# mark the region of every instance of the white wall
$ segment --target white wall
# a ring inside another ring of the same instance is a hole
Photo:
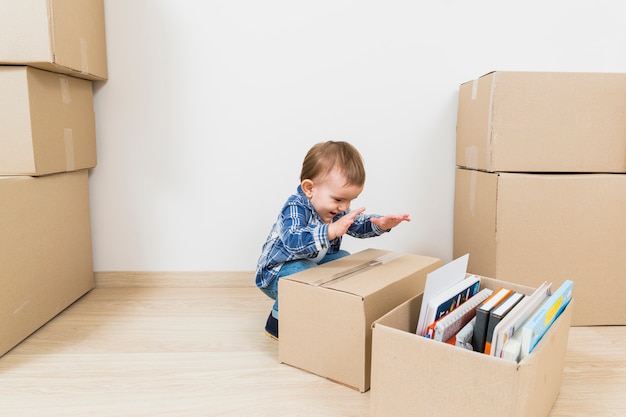
[[[364,191],[355,204],[377,213],[409,212],[413,220],[382,237],[361,241],[346,236],[343,247],[352,251],[370,247],[425,254],[451,261],[456,111],[458,85],[493,70],[626,72],[626,29],[621,2],[567,0],[518,2],[450,0],[430,1],[378,1],[134,0],[105,0],[109,67],[109,81],[95,84],[95,100],[99,163],[90,175],[95,270],[184,271],[253,270],[265,238],[284,200],[297,186],[302,157],[315,142],[331,139],[351,141],[364,155],[368,177]]]

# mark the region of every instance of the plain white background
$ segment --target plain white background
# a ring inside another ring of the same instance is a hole
[[[458,86],[492,70],[626,72],[626,28],[623,2],[569,0],[510,2],[499,0],[382,1],[132,0],[105,0],[109,81],[94,83],[99,165],[90,173],[94,261],[95,271],[230,271],[253,270],[266,236],[284,200],[296,190],[303,155],[314,143],[330,139],[350,141],[362,152],[368,175],[364,192],[353,204],[376,214],[408,212],[413,219],[381,237],[362,241],[346,236],[343,247],[353,252],[368,247],[435,256],[448,263],[452,255],[456,109]]]

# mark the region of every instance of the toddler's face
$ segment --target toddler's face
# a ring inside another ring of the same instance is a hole
[[[349,208],[352,200],[356,199],[363,190],[363,186],[346,184],[345,176],[339,170],[333,170],[324,177],[315,181],[311,181],[312,183],[310,187],[303,186],[305,193],[318,214],[324,223],[329,224],[335,216]]]

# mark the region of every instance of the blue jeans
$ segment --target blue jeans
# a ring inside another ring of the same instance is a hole
[[[318,264],[308,259],[302,259],[286,262],[281,268],[277,278],[266,288],[260,288],[267,296],[275,300],[271,313],[274,318],[278,319],[278,282],[280,278],[297,273],[324,263],[326,263],[349,255],[350,253],[344,250],[339,250],[338,252],[331,254],[327,254]]]

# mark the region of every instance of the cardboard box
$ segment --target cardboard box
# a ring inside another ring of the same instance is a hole
[[[491,173],[457,168],[455,189],[453,257],[469,253],[468,271],[480,275],[502,277],[513,282],[537,288],[545,280],[557,287],[568,278],[575,282],[574,296],[578,303],[573,319],[573,325],[626,325],[626,312],[622,300],[626,290],[626,258],[623,253],[626,246],[626,174],[560,174]]]
[[[0,281],[0,355],[4,354],[92,288],[94,284],[93,275],[88,184],[88,175],[86,170],[57,174],[42,177],[0,176]]]
[[[279,329],[279,361],[365,392],[369,389],[371,354],[371,326],[372,322],[409,298],[423,291],[427,274],[440,266],[440,259],[410,254],[403,254],[373,249],[368,249],[290,276],[279,279],[279,304],[280,308]]]
[[[107,67],[104,12],[104,0],[26,0],[12,1],[6,0],[0,2],[0,44],[0,64],[27,65],[91,80],[107,80]]]
[[[510,72],[496,71],[460,85],[458,104],[456,166],[495,172],[606,172],[611,173],[626,172],[626,85],[626,73],[568,73]]]
[[[90,168],[96,166],[96,135],[92,85],[89,81],[24,66],[0,66],[0,156],[0,175],[39,175]]]
[[[373,327],[372,380],[370,396],[371,417],[400,417],[417,416],[442,417],[455,416],[478,417],[543,417],[548,415],[559,393],[561,384],[573,305],[573,300],[554,323],[531,354],[518,363],[434,341],[415,334],[422,298],[421,294],[406,302],[375,322]],[[502,285],[529,295],[534,289],[493,279],[482,277],[480,287],[495,289]]]

